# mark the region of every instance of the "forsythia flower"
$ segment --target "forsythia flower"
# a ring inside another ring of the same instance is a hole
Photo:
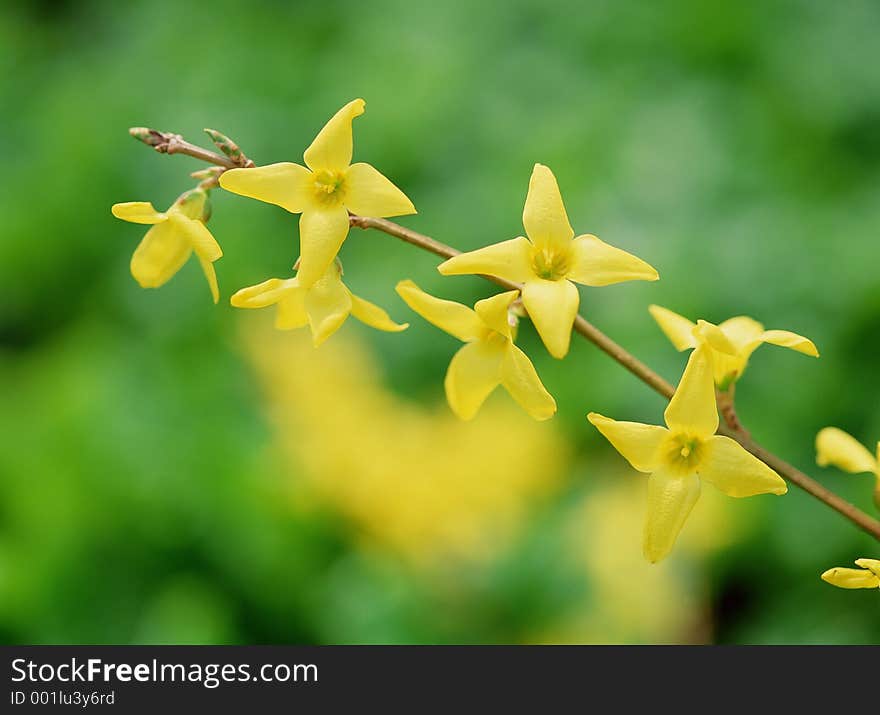
[[[523,224],[528,238],[519,237],[453,257],[438,267],[443,275],[489,274],[522,284],[522,302],[549,352],[555,357],[562,358],[568,353],[572,327],[579,307],[579,293],[575,283],[597,287],[632,280],[656,280],[660,277],[655,269],[637,257],[609,245],[592,235],[575,236],[568,219],[555,177],[548,167],[536,163],[531,177],[523,214]]]
[[[310,326],[315,348],[321,344],[341,327],[350,314],[369,326],[388,332],[398,332],[406,329],[409,325],[394,323],[383,309],[355,295],[343,284],[341,267],[334,261],[320,278],[310,287],[302,287],[298,276],[288,279],[271,278],[259,284],[241,289],[231,297],[231,305],[241,308],[261,308],[277,304],[275,327],[281,330],[287,330]]]
[[[356,99],[346,105],[331,118],[304,153],[306,167],[290,162],[279,163],[253,168],[239,168],[226,171],[219,178],[220,185],[228,191],[277,205],[292,213],[300,213],[300,269],[298,275],[301,286],[309,287],[322,277],[337,254],[349,231],[349,212],[372,217],[389,217],[416,213],[413,203],[394,184],[368,163],[351,163],[353,151],[352,120],[364,112],[364,99]]]
[[[880,587],[880,560],[861,558],[854,562],[861,568],[857,569],[838,567],[832,568],[824,572],[821,577],[824,581],[841,588],[851,589]]]
[[[466,343],[452,358],[445,379],[445,390],[450,407],[460,419],[469,420],[474,417],[485,400],[500,383],[529,415],[538,420],[549,419],[556,411],[556,403],[541,382],[531,362],[524,352],[514,345],[514,331],[509,318],[509,309],[519,291],[509,291],[477,302],[473,310],[456,302],[439,299],[424,292],[412,280],[398,282],[396,290],[404,300],[414,311],[439,328]]]
[[[197,189],[183,195],[164,213],[157,212],[150,202],[128,202],[115,204],[111,210],[115,217],[133,223],[152,225],[133,254],[130,265],[132,275],[143,288],[157,288],[163,285],[176,274],[192,253],[196,253],[209,285],[215,304],[220,298],[213,262],[222,257],[222,250],[204,223],[206,212],[207,195],[203,190]]]
[[[820,356],[813,341],[792,332],[781,330],[765,330],[763,325],[746,316],[735,317],[716,325],[700,319],[697,324],[663,307],[651,304],[649,311],[676,349],[680,351],[694,348],[701,342],[706,342],[713,350],[715,381],[719,388],[725,390],[742,375],[754,350],[765,343],[781,346],[815,357]]]
[[[874,495],[874,501],[880,509],[880,441],[877,445],[876,457],[869,452],[865,447],[844,431],[833,427],[828,427],[821,430],[816,437],[817,464],[822,467],[833,465],[849,473],[872,473],[876,479]]]
[[[680,383],[665,412],[667,428],[630,422],[619,422],[591,412],[587,418],[637,470],[650,474],[648,482],[648,509],[643,538],[643,551],[648,561],[657,562],[669,553],[686,519],[700,494],[701,481],[707,481],[729,496],[744,497],[765,493],[783,494],[788,490],[783,479],[732,439],[715,434],[719,424],[712,371],[712,353],[702,344],[691,355]]]

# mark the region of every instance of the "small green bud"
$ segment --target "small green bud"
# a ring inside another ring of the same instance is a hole
[[[212,129],[206,128],[205,131],[220,151],[236,163],[242,163],[246,160],[243,154],[237,144],[225,135]]]
[[[156,147],[167,142],[167,140],[163,133],[156,130],[144,127],[133,127],[129,129],[129,134],[134,138],[152,147]]]

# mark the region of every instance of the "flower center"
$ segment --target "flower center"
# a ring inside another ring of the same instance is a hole
[[[702,439],[683,433],[669,435],[663,449],[663,453],[667,467],[675,473],[683,475],[690,474],[696,471],[705,453],[705,444]]]
[[[317,201],[322,204],[330,206],[335,206],[341,204],[345,196],[345,177],[343,173],[326,170],[320,170],[314,173],[314,194]]]
[[[535,248],[532,255],[532,267],[536,275],[541,278],[548,280],[558,280],[563,278],[568,274],[570,266],[568,252],[553,247]]]

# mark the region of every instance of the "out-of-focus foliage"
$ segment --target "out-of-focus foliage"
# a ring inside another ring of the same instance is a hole
[[[874,2],[664,2],[357,3],[21,2],[0,8],[0,531],[0,639],[4,642],[877,642],[880,638],[877,592],[836,590],[818,579],[825,568],[879,555],[878,545],[803,493],[738,501],[704,495],[671,558],[651,568],[639,554],[645,485],[584,420],[587,410],[658,424],[663,401],[580,339],[564,362],[551,359],[527,322],[518,338],[560,406],[549,423],[528,422],[500,392],[471,426],[454,422],[443,403],[442,374],[457,344],[410,313],[392,289],[398,279],[412,277],[425,289],[469,304],[492,291],[480,278],[440,278],[434,258],[379,233],[354,232],[342,251],[348,286],[413,326],[402,334],[379,334],[351,322],[315,354],[294,334],[272,334],[260,316],[227,307],[233,290],[288,271],[297,252],[296,220],[281,210],[216,191],[211,229],[226,253],[216,265],[223,297],[214,308],[194,263],[159,291],[141,290],[128,273],[129,257],[144,231],[112,219],[108,208],[116,201],[147,200],[164,207],[189,186],[195,159],[157,156],[125,134],[132,124],[177,131],[196,141],[205,125],[231,135],[258,163],[296,159],[333,111],[355,96],[367,99],[367,113],[355,122],[355,159],[375,163],[413,199],[420,213],[403,222],[465,250],[517,235],[529,174],[536,160],[554,169],[573,225],[645,258],[661,272],[661,283],[582,290],[582,309],[593,321],[672,380],[685,364],[646,313],[649,302],[715,322],[742,313],[815,339],[821,361],[768,347],[756,355],[737,393],[742,417],[760,440],[864,508],[873,510],[869,480],[813,467],[813,437],[824,425],[838,425],[866,444],[880,436],[880,241],[880,102],[875,35],[880,9]]]

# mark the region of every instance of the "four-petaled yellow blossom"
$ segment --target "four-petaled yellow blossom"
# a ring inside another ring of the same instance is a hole
[[[832,465],[850,473],[869,473],[875,476],[874,502],[880,510],[880,441],[878,441],[876,455],[872,455],[867,449],[854,438],[842,430],[832,427],[828,427],[821,430],[816,437],[817,465],[824,467]]]
[[[445,379],[445,390],[450,407],[460,419],[469,420],[474,417],[485,400],[498,385],[502,385],[514,399],[529,415],[538,420],[549,419],[556,411],[556,402],[546,390],[527,355],[514,344],[515,330],[509,311],[511,305],[518,295],[518,291],[509,291],[477,302],[473,310],[456,302],[439,299],[424,292],[413,281],[405,280],[397,284],[396,291],[413,310],[431,323],[467,344],[452,357]]]
[[[287,330],[310,326],[314,347],[318,346],[339,329],[350,314],[369,326],[383,331],[398,332],[406,329],[409,325],[394,323],[383,309],[355,295],[343,284],[341,267],[334,260],[321,278],[309,287],[303,287],[298,276],[288,279],[271,278],[259,284],[241,289],[231,297],[231,304],[235,307],[251,309],[277,305],[275,327],[281,330]]]
[[[519,237],[453,257],[438,267],[443,275],[488,274],[523,284],[522,295],[523,304],[548,350],[554,357],[561,358],[568,353],[572,326],[579,308],[579,293],[575,283],[597,287],[633,280],[655,281],[659,278],[657,271],[639,258],[605,243],[593,235],[576,236],[569,222],[555,177],[548,167],[536,163],[531,177],[523,214],[523,224],[528,238]]]
[[[648,474],[648,509],[643,538],[643,553],[650,562],[657,562],[669,553],[686,519],[700,494],[701,481],[707,481],[729,496],[744,497],[765,493],[783,494],[788,490],[783,479],[732,439],[715,434],[719,423],[713,379],[712,352],[701,344],[691,355],[680,383],[665,412],[667,428],[630,422],[619,422],[591,412],[587,418],[637,470]]]
[[[157,212],[150,202],[127,202],[114,204],[111,211],[115,217],[133,223],[152,225],[145,235],[132,256],[130,267],[132,275],[143,288],[157,288],[165,284],[183,265],[195,251],[208,282],[215,304],[220,298],[213,262],[223,256],[221,248],[204,224],[207,196],[204,191],[197,189],[182,195],[165,213]]]
[[[652,304],[649,308],[650,313],[677,350],[682,351],[694,348],[703,341],[713,349],[715,382],[719,389],[725,390],[743,375],[751,355],[760,345],[766,343],[788,348],[813,357],[819,357],[818,350],[812,341],[793,332],[781,330],[765,330],[762,324],[745,315],[729,319],[717,325],[701,320],[695,323],[663,307]]]
[[[369,163],[351,163],[353,151],[352,120],[364,112],[365,100],[356,99],[346,105],[331,118],[304,153],[306,167],[290,162],[277,163],[261,167],[232,169],[223,173],[219,180],[222,187],[231,192],[277,205],[292,213],[300,213],[300,266],[298,277],[300,285],[307,287],[319,280],[333,261],[349,232],[349,212],[372,217],[390,217],[416,213],[414,206],[404,193]]]
[[[835,586],[846,589],[875,588],[880,587],[880,560],[864,558],[855,560],[855,564],[862,568],[856,569],[840,567],[834,567],[824,572],[820,577],[825,581]]]

